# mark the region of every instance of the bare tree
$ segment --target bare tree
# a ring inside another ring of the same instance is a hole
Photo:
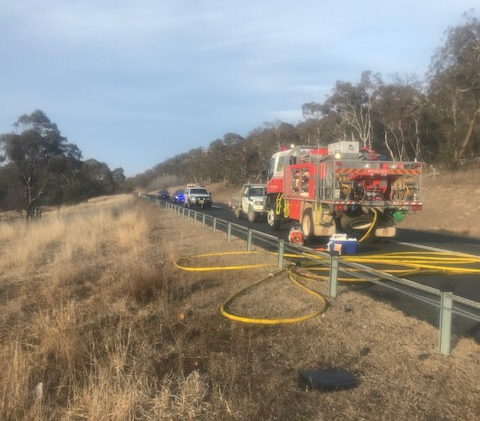
[[[458,165],[468,149],[472,151],[480,146],[479,131],[480,105],[480,21],[471,14],[465,14],[465,24],[455,27],[450,27],[446,32],[446,43],[438,49],[432,59],[428,76],[429,85],[428,90],[428,100],[435,113],[443,135],[442,144],[442,149],[453,165]]]
[[[398,75],[393,75],[393,83],[384,85],[380,88],[376,108],[379,130],[383,131],[384,146],[391,158],[400,160],[416,158],[420,158],[422,153],[421,149],[422,145],[420,131],[420,127],[425,100],[423,93],[421,91],[421,85],[413,75],[406,75],[402,77]]]
[[[383,83],[379,74],[373,74],[369,70],[362,73],[360,84],[354,85],[348,82],[337,81],[333,93],[325,102],[322,107],[324,116],[335,116],[337,122],[338,138],[360,140],[363,145],[368,148],[372,148],[374,122],[375,118],[374,113],[374,106],[377,100],[378,90]]]

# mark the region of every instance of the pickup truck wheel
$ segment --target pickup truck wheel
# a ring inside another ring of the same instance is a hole
[[[250,205],[248,209],[248,214],[247,214],[249,223],[250,222],[255,222],[256,218],[256,215],[253,209],[253,206]]]
[[[275,215],[275,213],[273,209],[270,209],[267,214],[267,222],[272,229],[275,230],[279,230],[281,223],[281,219]]]
[[[313,221],[311,209],[307,209],[304,213],[302,219],[302,231],[306,240],[312,237],[314,232]]]

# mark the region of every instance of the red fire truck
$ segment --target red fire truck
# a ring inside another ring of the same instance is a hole
[[[359,142],[351,141],[341,141],[323,147],[297,146],[274,154],[271,159],[267,185],[267,219],[270,226],[277,230],[283,221],[296,221],[300,223],[305,239],[315,236],[330,237],[336,233],[345,233],[356,238],[360,241],[368,241],[384,237],[394,237],[396,233],[396,224],[403,220],[407,214],[421,210],[420,192],[422,165],[418,162],[390,161],[371,150],[360,148]]]

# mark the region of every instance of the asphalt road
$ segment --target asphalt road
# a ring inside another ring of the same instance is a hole
[[[480,257],[480,239],[405,229],[399,229],[395,239],[372,245],[359,245],[357,255],[364,256],[400,252],[420,252],[434,250],[464,253]],[[396,290],[372,283],[363,282],[344,286],[373,297],[377,300],[387,302],[407,315],[426,321],[438,328],[439,322],[439,309]],[[475,301],[480,303],[480,274],[448,274],[439,272],[434,274],[417,276],[404,276],[415,282],[437,289],[452,288],[455,295]],[[250,223],[246,218],[238,219],[234,216],[234,212],[224,204],[215,203],[212,209],[201,211],[223,220],[228,221],[287,240],[290,229],[294,224],[283,224],[280,230],[274,232],[265,221]],[[471,337],[480,343],[480,323],[470,319],[453,314],[452,334],[454,338],[465,336]],[[327,240],[319,240],[311,247],[321,247],[326,245]],[[476,264],[476,268],[480,269],[480,264]]]

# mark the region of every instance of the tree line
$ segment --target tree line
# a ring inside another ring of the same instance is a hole
[[[16,131],[0,135],[0,210],[13,210],[24,211],[27,219],[38,217],[40,206],[59,206],[63,204],[76,203],[92,197],[117,193],[125,189],[125,176],[122,168],[110,170],[107,164],[91,159],[83,161],[81,151],[75,144],[67,142],[56,125],[39,109],[32,113],[23,115],[14,124]]]
[[[0,210],[16,209],[25,211],[27,218],[35,217],[41,205],[58,206],[65,203],[75,203],[92,197],[130,191],[135,187],[162,188],[181,182],[237,184],[248,181],[261,181],[273,153],[291,144],[322,145],[343,140],[359,140],[362,145],[396,160],[416,160],[457,169],[467,160],[479,160],[480,150],[480,22],[471,12],[464,15],[464,24],[446,29],[444,45],[436,49],[424,82],[411,75],[393,75],[387,84],[380,74],[369,71],[362,72],[359,83],[337,81],[330,94],[323,102],[309,101],[302,106],[303,120],[296,125],[280,121],[268,122],[250,131],[246,137],[231,132],[210,143],[207,148],[196,148],[168,159],[136,177],[126,179],[122,168],[110,170],[107,164],[91,159],[83,161],[80,149],[62,136],[57,126],[40,110],[21,116],[14,125],[16,131],[0,135]]]
[[[394,160],[417,160],[436,165],[458,168],[466,161],[478,159],[480,151],[480,23],[472,11],[464,15],[464,21],[461,25],[445,30],[445,43],[433,54],[425,80],[421,81],[414,75],[393,75],[387,84],[380,74],[369,71],[362,72],[359,83],[337,81],[330,95],[322,102],[308,102],[302,105],[303,121],[295,125],[279,121],[266,123],[250,131],[246,137],[233,133],[226,133],[223,138],[212,141],[207,148],[196,148],[165,161],[135,178],[134,183],[143,186],[151,185],[153,180],[158,180],[171,175],[184,182],[208,183],[222,181],[229,184],[260,180],[271,156],[275,152],[291,144],[322,145],[342,140],[359,140],[361,145],[385,155]]]

